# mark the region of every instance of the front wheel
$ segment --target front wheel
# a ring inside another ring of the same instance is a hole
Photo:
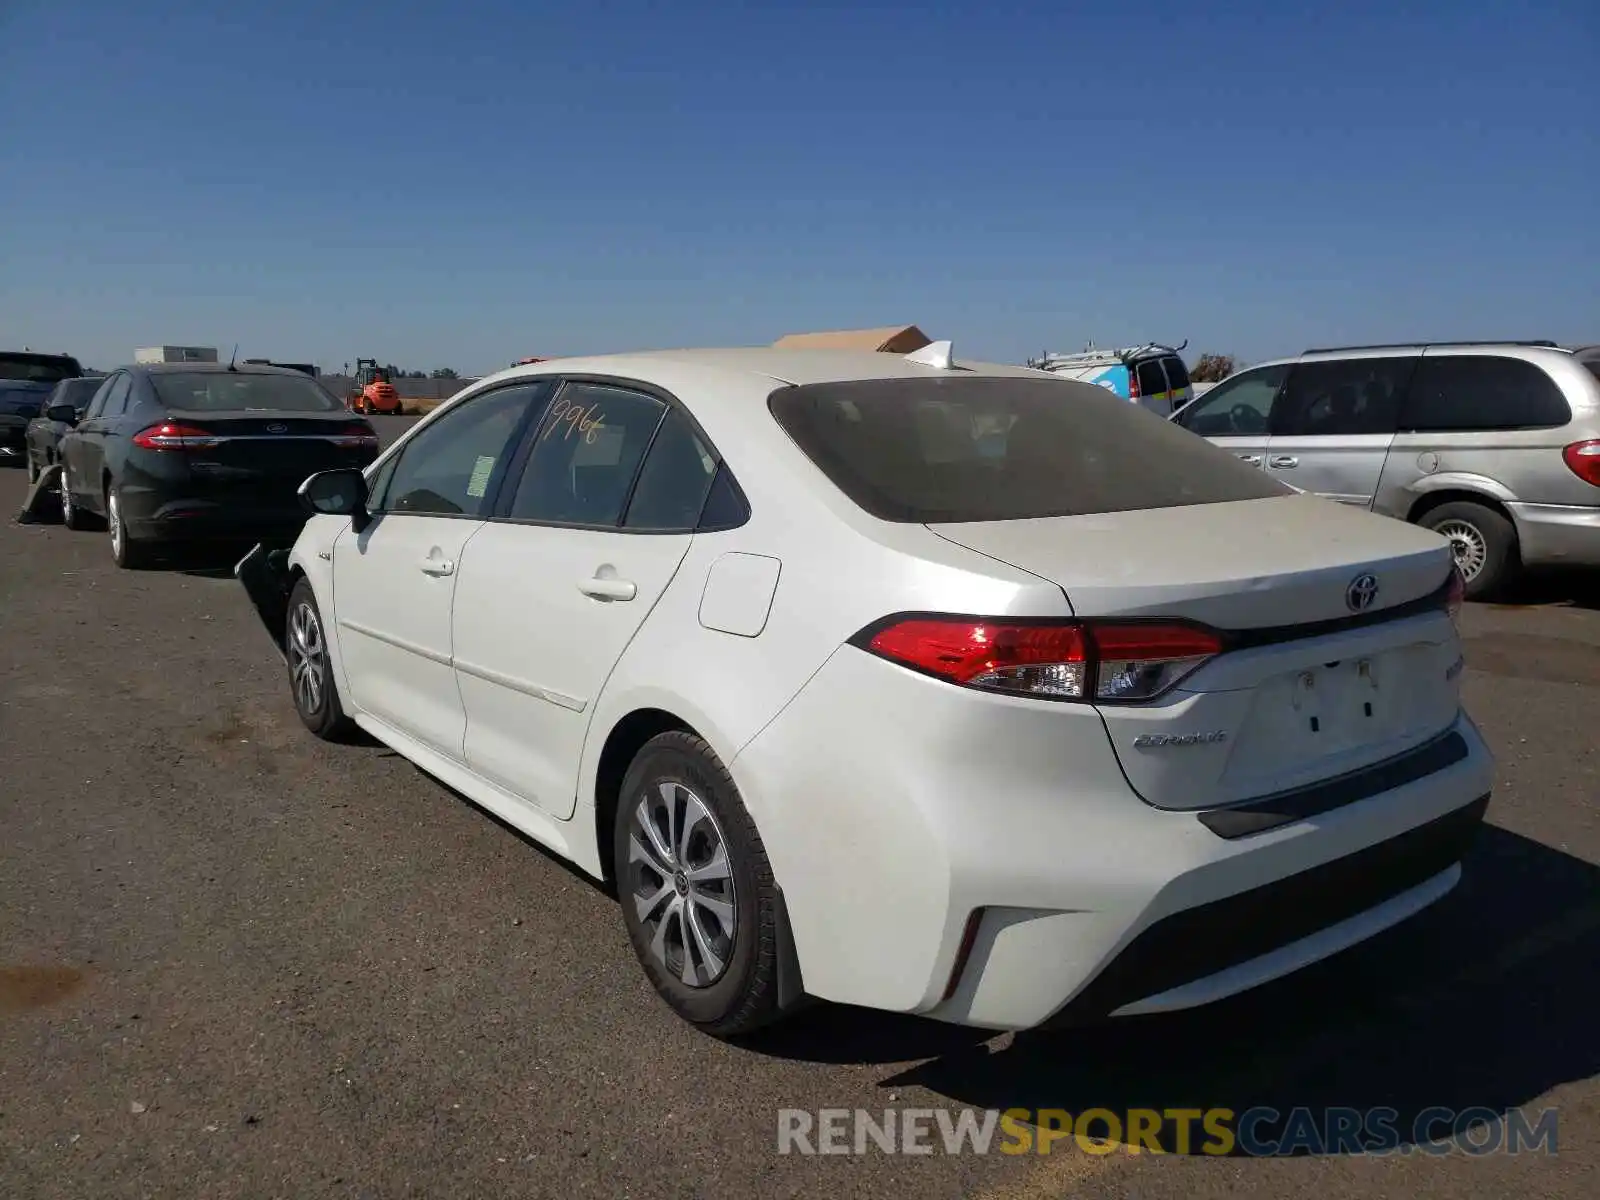
[[[1515,577],[1521,566],[1515,527],[1504,515],[1484,505],[1468,501],[1452,501],[1429,510],[1418,523],[1444,536],[1450,544],[1457,565],[1463,576],[1466,598],[1476,600],[1502,591]]]
[[[284,645],[292,697],[298,715],[308,730],[323,740],[338,741],[347,736],[353,725],[343,709],[334,680],[322,617],[311,585],[303,577],[295,585],[290,595]]]
[[[707,743],[690,733],[672,732],[657,736],[642,748],[625,775],[614,828],[613,861],[625,924],[635,952],[656,991],[681,1017],[716,1037],[735,1037],[769,1024],[779,1016],[779,899],[762,841],[729,773]]]

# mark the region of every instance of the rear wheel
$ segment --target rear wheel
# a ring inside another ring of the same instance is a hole
[[[1462,571],[1467,599],[1477,599],[1500,592],[1514,579],[1521,567],[1515,528],[1504,515],[1484,505],[1468,501],[1451,501],[1425,513],[1418,523],[1440,534],[1449,541],[1458,567]]]
[[[617,888],[629,937],[648,978],[662,998],[684,1019],[717,1037],[735,1037],[771,1023],[779,1015],[777,892],[762,840],[726,769],[706,742],[691,734],[671,731],[650,740],[635,758],[624,780],[614,828],[613,854]]]
[[[73,502],[72,488],[67,466],[63,463],[58,477],[59,483],[59,492],[63,524],[70,530],[81,531],[89,528],[91,523],[88,515]]]
[[[140,569],[151,560],[151,548],[148,544],[133,537],[126,525],[119,489],[115,484],[107,489],[106,500],[107,526],[109,530],[114,560],[119,567],[126,569]]]
[[[353,724],[343,710],[333,677],[323,622],[311,585],[303,578],[295,584],[290,596],[284,648],[287,661],[291,691],[297,713],[307,729],[323,740],[338,741],[349,733]]]

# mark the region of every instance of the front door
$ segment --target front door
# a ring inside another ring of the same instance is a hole
[[[104,515],[104,493],[102,485],[106,462],[105,443],[108,432],[123,413],[131,387],[131,377],[123,371],[110,377],[95,395],[82,420],[63,442],[64,487],[70,489],[75,506]]]
[[[575,806],[578,769],[594,708],[611,672],[675,574],[686,552],[717,465],[680,410],[650,394],[611,384],[569,382],[556,397],[531,449],[527,467],[498,510],[503,515],[474,540],[464,557],[456,607],[454,665],[467,714],[466,761],[472,770],[559,819],[571,818]]]
[[[1285,483],[1338,502],[1370,509],[1395,432],[1400,403],[1420,356],[1414,354],[1306,361],[1296,364],[1274,405],[1265,464],[1268,472]]]
[[[1274,401],[1289,373],[1289,364],[1278,364],[1253,369],[1236,374],[1212,389],[1174,416],[1176,423],[1228,450],[1252,465],[1263,467],[1269,434],[1269,421]]]
[[[458,761],[462,759],[465,713],[453,674],[452,614],[460,566],[469,545],[482,530],[539,387],[525,385],[492,391],[469,400],[420,431],[403,448],[387,480],[371,501],[375,520],[358,534],[352,528],[340,535],[333,552],[334,608],[349,700],[355,709]]]

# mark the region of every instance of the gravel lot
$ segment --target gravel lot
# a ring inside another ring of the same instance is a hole
[[[327,747],[300,729],[276,659],[224,559],[135,573],[113,568],[105,535],[0,523],[0,1197],[233,1196],[1041,1197],[1348,1196],[1600,1196],[1600,1038],[1594,1013],[1600,975],[1600,585],[1581,578],[1542,583],[1525,606],[1468,608],[1467,689],[1472,710],[1501,759],[1497,801],[1462,888],[1434,912],[1337,961],[1213,1010],[1071,1034],[998,1037],[827,1007],[747,1048],[722,1045],[688,1031],[647,990],[611,902],[587,882],[380,746]],[[1051,1156],[807,1157],[775,1153],[779,1108],[1058,1107],[1391,1106],[1406,1124],[1427,1106],[1561,1109],[1558,1156],[1228,1158],[1082,1153],[1060,1145]],[[0,508],[8,519],[25,495],[22,471],[0,471]]]

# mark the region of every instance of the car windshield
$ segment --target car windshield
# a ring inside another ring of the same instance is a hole
[[[1189,432],[1098,387],[1072,381],[970,376],[936,379],[890,379],[789,387],[771,393],[768,408],[800,448],[841,491],[869,514],[888,521],[925,523],[1011,520],[1208,504],[1290,495],[1292,490]]]
[[[343,406],[316,382],[302,375],[217,371],[197,372],[151,372],[150,380],[163,405],[172,410],[191,412],[215,412],[251,410],[297,412],[336,412]]]
[[[27,352],[0,352],[0,381],[6,380],[50,384],[82,374],[82,367],[77,361],[68,356],[36,354]]]

